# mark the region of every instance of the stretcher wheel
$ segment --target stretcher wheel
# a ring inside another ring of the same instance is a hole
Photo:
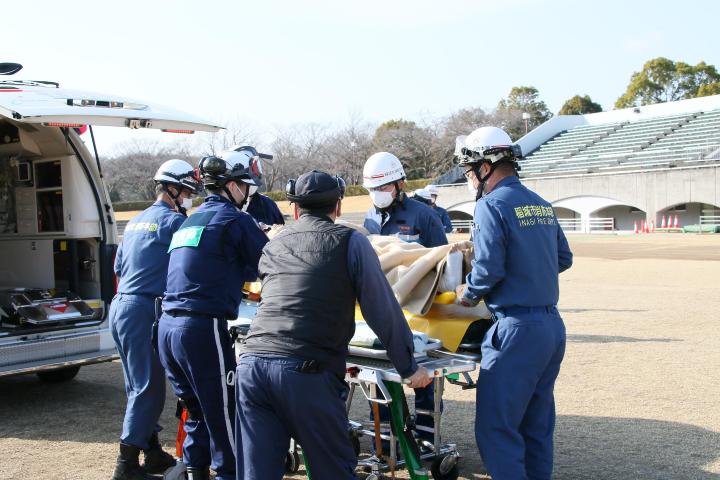
[[[286,455],[285,464],[286,472],[291,473],[296,473],[299,471],[301,462],[300,461],[300,457],[297,451],[289,451]]]
[[[459,476],[459,469],[457,461],[458,457],[454,454],[449,454],[442,457],[436,458],[431,465],[431,473],[434,480],[457,480]]]

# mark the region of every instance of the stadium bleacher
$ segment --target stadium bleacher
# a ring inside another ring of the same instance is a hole
[[[666,168],[684,165],[692,165],[710,161],[716,162],[720,145],[720,109],[707,111],[669,115],[642,120],[579,126],[564,131],[545,142],[521,161],[521,177],[621,171],[626,170]]]

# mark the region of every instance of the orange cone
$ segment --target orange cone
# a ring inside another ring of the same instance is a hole
[[[665,229],[666,227],[667,229],[666,217],[667,216],[663,215],[662,218],[661,228]]]
[[[638,228],[638,224],[636,220],[634,223],[634,234],[638,234],[639,232]]]
[[[672,228],[678,229],[680,228],[679,219],[678,215],[676,213],[674,220],[674,227]]]

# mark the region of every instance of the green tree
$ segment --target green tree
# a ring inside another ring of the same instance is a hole
[[[558,114],[561,115],[574,115],[592,113],[602,112],[602,107],[600,104],[593,102],[588,95],[583,96],[575,95],[564,103]]]
[[[524,113],[530,115],[527,119],[527,129],[529,130],[537,126],[551,118],[552,114],[548,109],[545,103],[539,99],[539,92],[535,87],[529,86],[520,86],[512,88],[507,98],[499,101],[495,114],[497,121],[508,133],[514,140],[525,134],[526,128],[526,119],[522,117]]]
[[[121,201],[121,194],[116,190],[110,190],[109,194],[110,200],[112,203]]]
[[[709,84],[701,85],[698,90],[697,97],[700,97],[720,94],[720,82],[715,82]]]
[[[720,87],[712,86],[720,81],[720,76],[714,66],[701,62],[694,66],[681,62],[675,62],[662,56],[646,62],[640,72],[633,73],[625,93],[615,103],[615,108],[624,108],[693,98],[717,92]]]

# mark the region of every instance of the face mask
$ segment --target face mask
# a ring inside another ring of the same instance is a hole
[[[193,202],[191,198],[183,198],[181,203],[181,207],[186,210],[186,211],[191,209],[193,206]]]
[[[249,191],[248,195],[251,196],[255,195],[255,194],[258,190],[258,186],[252,185],[249,187]]]
[[[467,181],[467,187],[470,192],[474,194],[478,191],[477,190],[474,185],[473,179],[472,178],[468,178]]]
[[[376,207],[381,209],[386,208],[392,204],[393,200],[392,192],[387,192],[374,190],[370,192],[370,196],[373,203]]]

